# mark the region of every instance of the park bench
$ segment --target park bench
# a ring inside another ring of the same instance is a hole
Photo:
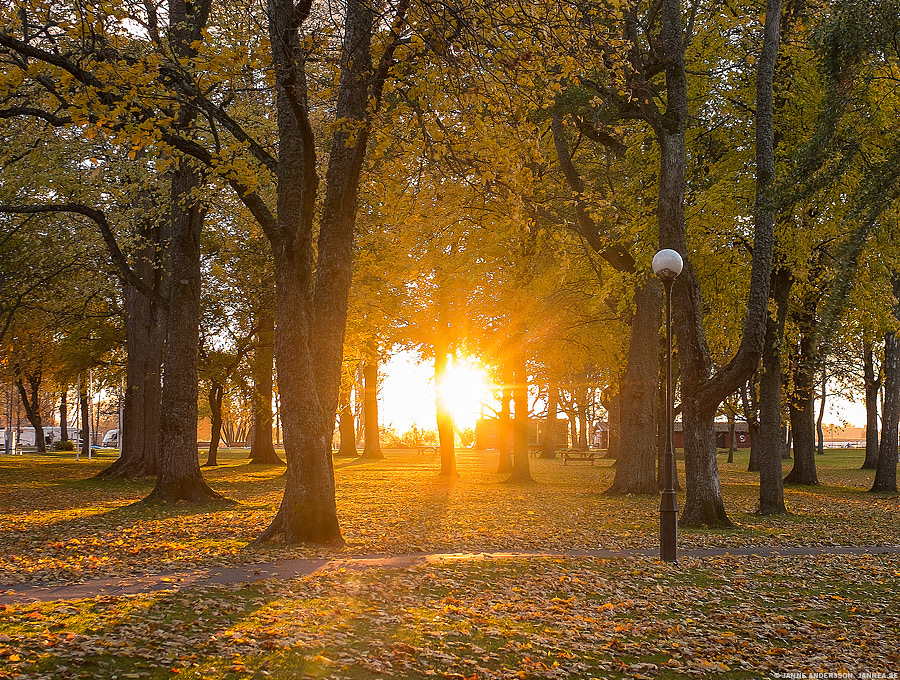
[[[417,451],[418,454],[432,453],[437,454],[439,451],[439,447],[434,445],[421,445],[423,446],[418,446]]]
[[[587,450],[566,449],[561,452],[565,466],[570,461],[589,461],[593,467],[597,451]]]

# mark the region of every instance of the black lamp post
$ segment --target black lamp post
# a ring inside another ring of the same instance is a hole
[[[673,562],[677,561],[677,498],[674,490],[675,472],[675,464],[673,443],[674,433],[674,417],[671,357],[672,353],[671,294],[674,281],[683,269],[683,259],[677,251],[670,249],[664,249],[657,252],[652,261],[652,272],[663,281],[665,289],[666,327],[667,342],[666,363],[666,414],[665,487],[662,493],[660,507],[660,552],[662,561]]]

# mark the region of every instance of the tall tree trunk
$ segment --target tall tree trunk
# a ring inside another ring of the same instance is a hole
[[[339,425],[340,445],[337,455],[343,457],[353,457],[357,455],[356,443],[355,420],[351,402],[353,382],[351,377],[346,372],[343,376],[339,398]]]
[[[789,402],[791,426],[794,444],[793,451],[794,463],[791,471],[784,479],[785,484],[818,485],[815,459],[816,453],[815,408],[816,371],[815,320],[814,314],[806,305],[802,305],[796,319],[801,335],[794,366],[793,379],[794,389]]]
[[[690,259],[686,259],[684,269],[674,285],[674,313],[682,380],[682,412],[685,436],[686,499],[680,522],[686,526],[732,527],[725,511],[719,481],[716,455],[714,420],[719,404],[745,381],[756,367],[764,345],[774,239],[775,204],[773,195],[774,173],[773,79],[778,50],[781,9],[781,0],[767,0],[762,47],[758,63],[756,117],[756,200],[754,208],[754,244],[747,307],[740,347],[732,359],[715,374],[705,335],[700,287]],[[674,249],[684,254],[689,253],[684,213],[686,153],[685,139],[688,117],[687,81],[684,62],[685,48],[679,0],[662,0],[660,7],[661,30],[658,42],[665,65],[666,112],[661,116],[650,101],[643,102],[660,148],[659,188],[657,206],[660,247]]]
[[[250,455],[250,463],[257,464],[284,465],[283,461],[276,453],[273,441],[273,411],[272,407],[274,387],[273,380],[274,345],[275,320],[274,311],[264,303],[260,313],[259,321],[260,325],[252,364],[253,380],[252,405],[253,409],[253,428]]]
[[[364,386],[363,392],[364,428],[365,438],[363,451],[361,457],[367,459],[383,459],[384,455],[381,448],[377,398],[378,390],[379,362],[374,355],[366,359],[363,366]]]
[[[40,387],[42,380],[40,367],[30,372],[24,370],[16,363],[14,366],[15,382],[27,417],[35,432],[35,445],[38,453],[46,453],[46,443],[43,431],[43,422],[40,398]]]
[[[208,452],[208,456],[205,466],[217,466],[217,452],[221,438],[222,426],[222,405],[224,393],[224,387],[214,379],[210,385],[208,393],[208,400],[211,416],[211,438]]]
[[[68,384],[61,389],[59,410],[60,422],[60,441],[69,441],[68,424],[68,404],[67,402]]]
[[[826,395],[827,379],[826,368],[823,364],[819,407],[818,414],[816,421],[817,445],[817,455],[824,455],[824,437],[823,424],[826,402]],[[876,416],[876,449],[877,447],[877,414]]]
[[[589,429],[588,416],[588,398],[587,389],[580,390],[579,396],[577,413],[579,425],[578,444],[577,448],[584,450],[589,450],[589,440],[588,433]]]
[[[169,214],[166,222],[165,281],[163,288],[168,305],[166,322],[165,361],[162,390],[156,486],[144,501],[170,503],[181,501],[198,502],[218,500],[224,498],[208,486],[202,476],[199,463],[197,444],[198,402],[198,357],[201,283],[200,258],[200,240],[205,210],[197,198],[203,183],[202,174],[185,157],[175,156],[170,174]],[[192,3],[173,0],[169,3],[170,25],[169,37],[173,51],[178,59],[190,59],[196,55],[196,46],[202,39],[210,9],[208,2]],[[180,110],[176,127],[185,131],[193,127],[196,111],[188,106]]]
[[[895,331],[889,331],[885,336],[883,370],[884,392],[881,438],[874,481],[871,492],[897,493],[898,435],[898,426],[900,426],[900,339]]]
[[[200,236],[203,220],[203,211],[196,201],[196,193],[202,183],[199,174],[186,160],[180,160],[172,172],[168,245],[165,255],[167,280],[164,287],[167,292],[168,308],[166,323],[165,358],[162,390],[156,486],[145,502],[175,503],[179,501],[200,502],[218,500],[224,498],[208,486],[201,474],[197,448],[198,400],[198,358],[201,278],[200,265]]]
[[[547,413],[545,421],[544,432],[541,451],[541,458],[546,459],[550,459],[555,458],[556,452],[556,426],[558,403],[558,390],[555,379],[551,377],[548,384],[548,388]]]
[[[437,295],[438,318],[434,344],[435,358],[435,403],[436,421],[439,443],[441,465],[440,474],[453,478],[457,473],[453,419],[446,393],[446,385],[448,377],[451,326],[450,319],[450,312],[447,300],[443,297],[443,291],[438,290]]]
[[[632,320],[628,359],[620,390],[622,445],[617,459],[615,475],[612,486],[604,493],[611,495],[638,494],[658,494],[657,476],[658,364],[658,336],[662,303],[662,287],[656,278],[647,281],[636,290],[636,310]],[[653,338],[655,342],[647,342],[647,338]]]
[[[130,479],[155,475],[157,471],[157,451],[160,433],[161,401],[161,368],[163,364],[166,331],[165,312],[160,306],[143,295],[126,282],[123,287],[127,361],[122,430],[119,434],[120,456],[111,465],[99,472],[97,476]],[[145,244],[139,249],[134,269],[138,277],[153,290],[160,292],[160,279],[157,266],[157,245],[160,239],[155,227],[146,225],[141,234]]]
[[[866,416],[866,451],[862,469],[876,469],[878,458],[878,396],[881,385],[880,375],[876,377],[874,354],[874,347],[871,341],[865,340],[863,351],[864,381]]]
[[[773,274],[773,297],[777,307],[775,317],[770,316],[768,321],[759,383],[760,419],[760,444],[759,457],[760,471],[759,494],[759,513],[763,515],[787,513],[784,501],[782,459],[785,440],[782,425],[782,387],[783,383],[782,358],[784,351],[784,331],[787,315],[790,292],[793,281],[788,271],[780,267]]]
[[[520,482],[528,482],[532,481],[528,448],[528,415],[527,370],[525,354],[523,347],[517,347],[513,354],[513,382],[512,391],[514,406],[513,441],[513,459],[512,474],[509,481]]]

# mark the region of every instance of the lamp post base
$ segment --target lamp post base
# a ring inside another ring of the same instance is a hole
[[[677,498],[674,491],[663,491],[660,508],[660,556],[663,561],[670,562],[677,562]]]

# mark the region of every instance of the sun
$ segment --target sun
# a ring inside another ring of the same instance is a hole
[[[489,399],[491,394],[491,382],[485,370],[477,364],[463,360],[457,360],[448,366],[444,377],[439,382],[437,387],[453,417],[458,427],[472,427],[477,419],[481,414],[485,400]]]

